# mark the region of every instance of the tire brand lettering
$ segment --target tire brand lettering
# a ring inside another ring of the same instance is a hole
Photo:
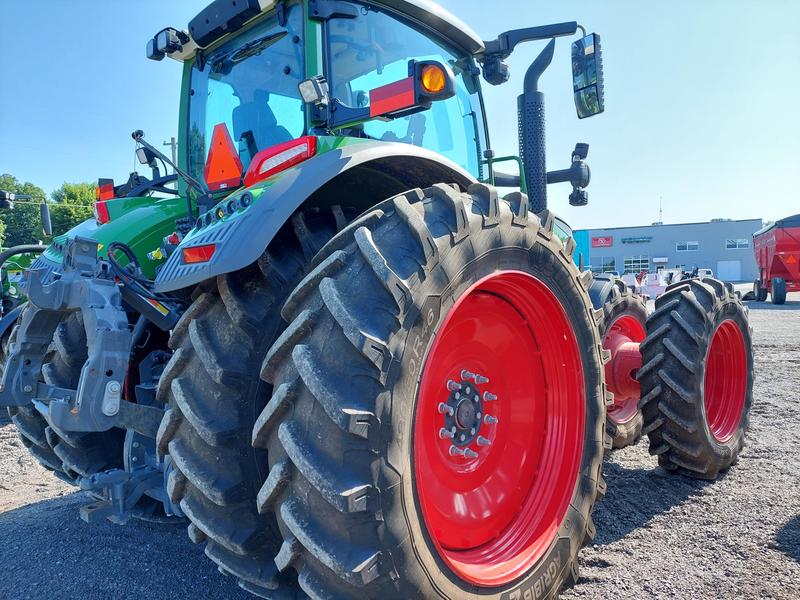
[[[412,379],[416,379],[422,361],[425,345],[425,341],[428,337],[429,332],[435,320],[435,314],[433,309],[429,308],[426,314],[421,332],[415,334],[411,345],[411,349],[414,355],[409,362],[409,374]]]
[[[516,589],[509,594],[508,600],[537,600],[545,596],[552,588],[556,580],[559,568],[561,564],[560,553],[557,553],[555,557],[549,561],[542,575],[533,582],[524,587]]]

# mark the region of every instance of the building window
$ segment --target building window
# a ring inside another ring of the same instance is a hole
[[[744,237],[740,239],[727,239],[725,245],[726,249],[746,249],[750,247],[750,241]]]
[[[643,271],[649,271],[650,262],[648,255],[641,255],[643,256],[624,257],[624,273],[632,273],[637,274]]]
[[[599,257],[592,259],[592,271],[596,273],[605,273],[616,272],[616,262],[614,257]]]
[[[695,241],[682,241],[680,242],[676,242],[676,251],[680,252],[689,251],[695,251],[699,250],[699,242]]]

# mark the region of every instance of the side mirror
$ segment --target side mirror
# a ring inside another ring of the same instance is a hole
[[[156,166],[156,157],[154,153],[149,149],[145,147],[140,147],[136,149],[136,155],[138,160],[141,164],[146,165],[152,167]]]
[[[46,202],[40,203],[40,207],[42,227],[43,231],[46,236],[52,236],[52,227],[51,216],[49,206]]]
[[[571,48],[572,62],[574,99],[578,117],[582,119],[602,113],[604,109],[604,97],[601,46],[599,35],[592,33],[573,43]]]

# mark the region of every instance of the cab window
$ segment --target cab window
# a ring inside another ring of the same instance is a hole
[[[359,16],[351,19],[330,19],[326,31],[328,54],[327,74],[331,95],[344,104],[353,107],[368,107],[370,90],[408,77],[408,60],[434,60],[450,65],[455,75],[456,95],[450,99],[433,103],[430,109],[410,116],[388,121],[372,120],[360,126],[356,134],[373,139],[408,143],[427,148],[445,156],[478,178],[482,176],[481,160],[484,123],[477,81],[473,73],[474,63],[470,56],[456,52],[436,40],[432,34],[424,33],[389,12],[371,6],[359,5]]]

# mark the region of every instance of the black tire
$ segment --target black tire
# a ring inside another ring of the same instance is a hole
[[[753,299],[759,302],[763,302],[767,299],[768,292],[767,288],[761,286],[761,282],[758,279],[754,281],[753,292]]]
[[[581,275],[571,260],[574,240],[564,246],[553,233],[553,216],[543,212],[541,219],[527,213],[527,198],[517,192],[500,201],[492,188],[476,183],[465,194],[445,184],[411,192],[383,202],[343,231],[315,258],[316,266],[289,298],[281,313],[291,323],[267,355],[262,374],[276,389],[254,429],[254,444],[268,448],[270,472],[260,494],[261,506],[274,509],[285,542],[274,559],[280,569],[295,568],[301,588],[312,598],[494,598],[555,596],[560,588],[577,580],[577,555],[580,547],[594,536],[591,510],[604,489],[601,469],[604,450],[604,388],[597,318],[586,293],[591,274]],[[586,425],[579,477],[568,514],[543,558],[512,584],[480,589],[457,577],[440,559],[426,531],[414,494],[411,446],[416,383],[413,348],[426,348],[447,310],[439,310],[443,288],[454,301],[474,280],[499,269],[520,269],[538,276],[559,299],[575,331],[585,375]]]
[[[169,345],[175,351],[159,382],[158,398],[169,406],[160,429],[157,443],[160,453],[171,455],[174,467],[167,491],[189,519],[189,537],[196,543],[205,542],[205,553],[224,573],[237,577],[240,586],[257,595],[272,598],[294,598],[297,587],[291,574],[279,574],[272,560],[281,543],[274,515],[258,513],[256,496],[268,470],[266,452],[251,446],[252,427],[270,397],[272,387],[258,377],[265,352],[286,326],[280,316],[280,307],[300,279],[312,257],[336,232],[337,221],[331,211],[296,214],[291,227],[283,229],[259,260],[248,268],[216,278],[194,300],[175,327]]]
[[[596,274],[588,291],[594,308],[603,310],[603,319],[600,324],[600,339],[604,340],[609,328],[619,319],[623,317],[631,317],[641,324],[643,332],[646,328],[647,316],[647,307],[643,298],[624,284],[620,279],[604,274]],[[642,437],[643,417],[640,409],[632,418],[623,422],[615,422],[609,414],[606,420],[606,429],[612,440],[612,448],[618,449],[637,444]]]
[[[22,443],[43,467],[52,471],[59,478],[73,485],[77,485],[79,479],[105,470],[122,467],[124,432],[114,429],[104,432],[83,433],[55,431],[33,405],[8,408],[8,413],[17,428]],[[53,341],[43,361],[42,378],[47,384],[72,389],[77,388],[81,369],[87,358],[86,335],[79,312],[67,315],[56,329]],[[11,333],[10,340],[16,337],[16,330]]]
[[[644,431],[650,438],[650,453],[658,456],[659,464],[666,469],[697,478],[713,479],[735,462],[743,446],[752,400],[753,371],[752,334],[745,308],[731,286],[714,279],[682,281],[669,287],[656,301],[656,308],[647,323],[648,337],[641,347],[643,365],[639,372],[642,397],[640,404],[644,417]],[[705,382],[712,339],[722,323],[730,320],[741,333],[746,359],[746,384],[744,388],[744,406],[735,431],[729,439],[723,442],[714,437],[710,429],[705,406]]]
[[[771,290],[772,303],[776,305],[781,305],[785,303],[787,291],[785,279],[777,277],[772,279],[772,292]]]

